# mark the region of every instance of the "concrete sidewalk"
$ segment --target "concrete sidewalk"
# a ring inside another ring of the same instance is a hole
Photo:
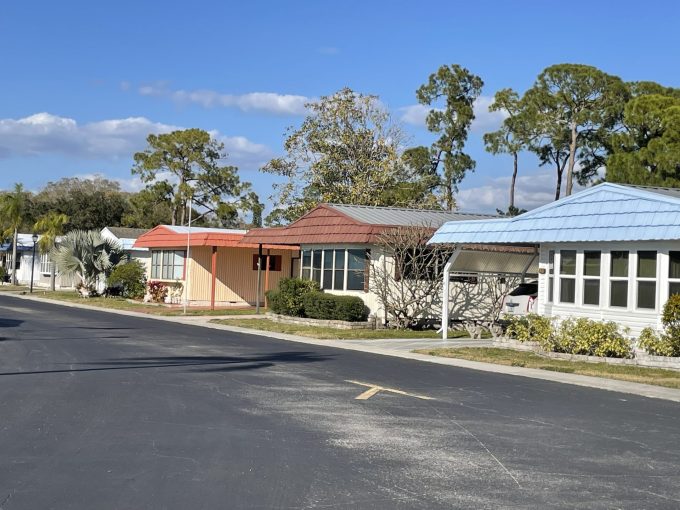
[[[45,302],[57,305],[149,319],[176,323],[266,337],[306,344],[324,346],[408,359],[442,365],[544,380],[648,397],[680,402],[680,390],[657,386],[610,379],[520,367],[508,366],[450,358],[432,356],[411,352],[416,349],[425,349],[437,347],[486,347],[491,345],[491,341],[463,339],[443,341],[434,339],[336,340],[322,340],[299,336],[217,324],[209,321],[222,317],[208,316],[158,316],[137,312],[110,309],[78,303],[66,302],[27,295],[3,293],[24,300]],[[240,318],[247,318],[250,316],[233,316]]]

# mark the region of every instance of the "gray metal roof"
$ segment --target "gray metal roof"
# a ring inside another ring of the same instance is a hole
[[[621,184],[627,187],[634,188],[655,193],[669,196],[677,198],[680,198],[680,188],[657,187],[651,186],[635,185],[625,184]]]
[[[416,209],[393,207],[364,206],[358,205],[327,204],[332,208],[362,223],[375,225],[406,226],[425,226],[437,228],[445,223],[454,221],[488,219],[496,216],[485,214],[479,214],[450,211]]]
[[[149,230],[147,229],[136,228],[120,227],[106,227],[113,235],[119,239],[136,239],[143,234]]]

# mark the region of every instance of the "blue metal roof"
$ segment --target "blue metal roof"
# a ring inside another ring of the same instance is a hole
[[[464,244],[529,244],[552,242],[583,242],[657,240],[680,240],[680,197],[651,188],[634,187],[610,183],[604,183],[512,218],[485,220],[448,222],[435,232],[429,243]]]

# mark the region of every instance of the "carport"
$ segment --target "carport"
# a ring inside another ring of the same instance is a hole
[[[512,245],[490,244],[456,245],[446,242],[438,242],[436,233],[428,244],[451,244],[453,251],[444,267],[442,293],[442,339],[447,340],[451,308],[450,285],[452,277],[488,275],[500,278],[511,276],[519,276],[523,283],[527,276],[536,276],[538,272],[538,245],[530,245],[516,244]]]

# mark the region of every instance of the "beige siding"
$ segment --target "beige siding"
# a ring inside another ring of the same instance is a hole
[[[257,255],[257,249],[227,248],[219,247],[217,253],[217,273],[215,295],[215,302],[219,305],[233,305],[255,304],[256,299],[257,271],[253,269],[253,255]],[[210,304],[212,287],[211,265],[212,261],[212,247],[198,247],[191,250],[191,259],[189,260],[190,282],[189,296],[192,304],[203,305]],[[265,270],[262,271],[262,287],[263,291],[276,288],[281,278],[291,276],[291,260],[293,252],[289,250],[269,250],[270,254],[282,256],[281,271],[269,271],[268,285],[265,290]],[[265,256],[268,250],[263,250]]]

